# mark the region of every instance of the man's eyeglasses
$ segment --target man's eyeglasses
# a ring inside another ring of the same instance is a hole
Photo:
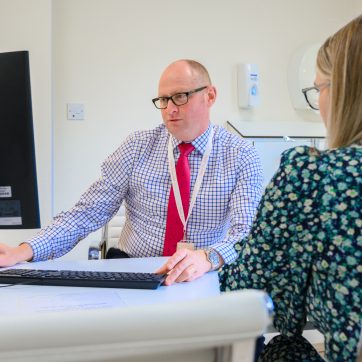
[[[197,92],[201,91],[207,88],[207,86],[202,86],[204,87],[197,88],[193,90],[186,92],[177,93],[171,96],[167,97],[160,97],[152,99],[152,101],[157,109],[166,109],[168,105],[169,100],[171,100],[172,101],[174,105],[179,106],[183,105],[187,103],[190,95]]]
[[[314,110],[319,110],[319,95],[321,90],[325,87],[330,86],[330,83],[322,83],[324,84],[317,85],[310,87],[302,89],[302,93],[304,94],[306,101],[310,107]]]

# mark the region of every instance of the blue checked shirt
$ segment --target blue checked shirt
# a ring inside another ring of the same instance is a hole
[[[35,261],[62,256],[73,248],[77,242],[101,227],[111,219],[124,201],[126,212],[126,220],[119,242],[120,248],[132,257],[162,256],[163,249],[167,211],[171,182],[168,166],[167,149],[169,134],[165,126],[161,125],[153,130],[136,132],[129,136],[114,153],[109,156],[102,165],[102,173],[100,179],[93,183],[71,210],[58,214],[50,225],[41,231],[29,243],[33,250]],[[187,226],[187,238],[199,249],[211,247],[218,251],[226,263],[234,261],[238,257],[233,245],[248,234],[262,193],[262,172],[259,158],[253,146],[248,142],[218,126],[211,125],[204,133],[192,142],[195,149],[189,156],[192,192],[211,129],[214,128],[213,147],[199,192]],[[178,144],[181,142],[172,137],[176,163],[179,156]]]

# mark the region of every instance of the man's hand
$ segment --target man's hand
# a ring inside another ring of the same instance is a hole
[[[16,264],[23,261],[27,261],[31,260],[33,256],[33,252],[30,246],[25,243],[15,247],[12,247],[5,244],[0,243],[0,267],[8,267]]]
[[[180,282],[191,281],[199,277],[208,272],[211,268],[211,263],[207,260],[205,250],[197,250],[181,249],[176,251],[174,255],[168,259],[169,260],[154,273],[161,274],[169,274],[165,280],[165,285],[170,285],[175,282]]]

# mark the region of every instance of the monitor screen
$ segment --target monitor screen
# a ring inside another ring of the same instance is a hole
[[[0,229],[25,229],[40,228],[40,223],[34,140],[29,63],[29,53],[25,51],[0,53]]]

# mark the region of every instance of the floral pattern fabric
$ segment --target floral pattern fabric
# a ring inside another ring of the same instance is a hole
[[[324,362],[323,358],[322,358],[310,343],[304,337],[300,335],[291,337],[287,337],[283,335],[278,335],[271,339],[260,355],[258,362],[283,362],[287,361],[300,362]]]
[[[328,150],[323,152],[309,147],[296,147],[284,152],[279,169],[267,187],[261,202],[250,234],[234,246],[240,255],[236,261],[223,267],[219,273],[221,291],[227,291],[245,288],[263,289],[272,297],[275,306],[274,326],[285,337],[300,337],[307,317],[325,337],[326,358],[330,361],[355,361],[361,327],[362,287],[362,146],[355,145],[345,148]]]

